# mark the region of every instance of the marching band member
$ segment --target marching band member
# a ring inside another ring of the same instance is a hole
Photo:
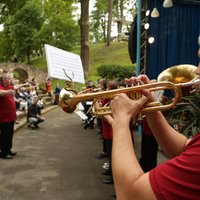
[[[147,102],[151,102],[156,101],[154,97],[147,89],[140,92],[144,95],[139,99],[134,101],[128,98],[126,94],[121,94],[113,99],[110,106],[112,112],[112,116],[108,116],[108,120],[113,130],[112,168],[116,193],[119,200],[144,199],[183,199],[198,200],[200,196],[200,133],[190,139],[178,132],[170,126],[160,111],[146,113],[148,123],[157,141],[163,150],[171,159],[162,164],[159,165],[149,172],[145,173],[144,172],[139,164],[135,154],[130,134],[129,125],[130,120],[137,115]],[[141,76],[131,78],[130,81],[140,80],[145,84],[151,83],[146,75],[139,75]],[[200,69],[198,68],[195,73],[200,76]]]

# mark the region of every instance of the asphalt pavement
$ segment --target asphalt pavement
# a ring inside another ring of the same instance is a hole
[[[108,160],[104,159],[99,160],[94,157],[102,150],[102,139],[100,141],[97,127],[85,130],[82,126],[82,122],[76,114],[67,114],[58,107],[55,107],[49,112],[44,113],[45,122],[41,123],[39,129],[32,129],[27,127],[27,125],[18,127],[15,132],[13,146],[13,151],[18,151],[17,155],[14,159],[8,160],[0,159],[0,200],[108,200],[115,199],[110,195],[114,193],[114,186],[111,184],[109,185],[101,183],[103,179],[108,178],[100,173],[103,172],[102,165]],[[135,139],[136,151],[139,157],[140,147],[140,137],[137,133]],[[165,161],[165,157],[159,152],[158,158],[159,162]],[[21,125],[25,122],[20,121]]]

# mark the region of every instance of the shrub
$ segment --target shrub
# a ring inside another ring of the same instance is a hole
[[[119,80],[119,81],[124,79],[125,78],[129,78],[135,74],[135,65],[124,66],[118,65],[102,65],[97,68],[97,70],[98,74],[103,78],[105,78],[109,80]]]

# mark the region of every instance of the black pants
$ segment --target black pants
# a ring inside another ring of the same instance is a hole
[[[157,163],[157,158],[158,144],[154,137],[155,136],[153,136],[142,134],[141,152],[141,155],[140,164],[142,168],[145,172],[149,171],[154,168],[156,167]]]
[[[106,140],[107,149],[109,162],[110,163],[109,168],[110,169],[108,169],[112,177],[112,161],[111,163],[112,155],[112,139],[107,139],[109,140]]]
[[[12,144],[14,129],[14,122],[15,121],[11,122],[0,124],[0,143],[1,155],[4,156],[8,155],[12,148]]]

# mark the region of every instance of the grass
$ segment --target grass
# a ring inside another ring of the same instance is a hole
[[[87,75],[86,80],[90,80],[94,82],[96,84],[97,79],[101,77],[98,76],[97,69],[98,67],[104,64],[112,64],[127,65],[131,64],[131,62],[128,51],[128,43],[126,42],[114,42],[108,47],[103,43],[90,45],[90,69]],[[47,72],[47,65],[45,56],[40,58],[36,58],[31,60],[31,65],[40,69]],[[55,88],[56,82],[59,82],[62,86],[64,85],[64,81],[54,79],[56,80],[52,80],[52,88]],[[80,46],[76,46],[72,53],[80,54]],[[78,84],[78,88],[82,87],[80,86],[82,85]]]
[[[46,71],[47,71],[47,65],[46,58],[44,57],[39,57],[41,58],[36,58],[31,60],[30,65],[33,65],[31,66],[36,67],[41,70]]]
[[[90,47],[90,70],[88,75],[91,76],[97,76],[97,68],[102,65],[105,64],[116,64],[127,65],[131,64],[131,60],[130,60],[128,52],[128,43],[126,42],[114,42],[116,43],[112,43],[111,46],[108,47],[103,44],[104,43],[92,45]]]

